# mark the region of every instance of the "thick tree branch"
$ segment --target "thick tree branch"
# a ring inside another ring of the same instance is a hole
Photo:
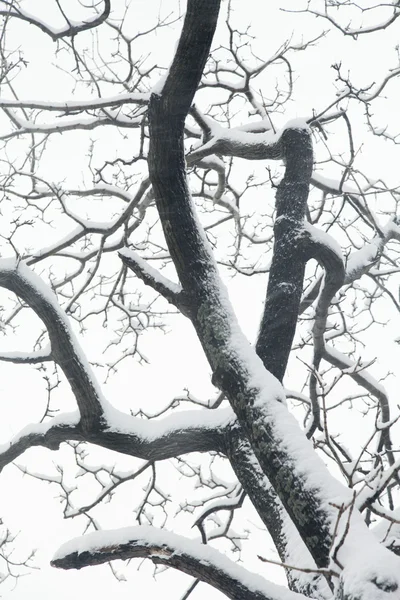
[[[179,114],[178,109],[188,111],[198,84],[211,41],[212,34],[207,37],[211,24],[215,28],[217,5],[203,0],[189,3],[181,40],[170,71],[161,94],[151,96],[149,111],[150,142],[149,155],[149,172],[168,247],[184,291],[189,295],[194,317],[193,322],[214,374],[214,382],[227,396],[239,420],[255,451],[261,467],[280,496],[318,566],[326,567],[332,541],[330,531],[331,523],[315,486],[309,484],[301,466],[296,464],[297,458],[287,446],[282,444],[282,429],[276,425],[280,421],[282,428],[293,427],[286,422],[290,417],[285,407],[278,408],[283,392],[277,381],[262,366],[240,331],[225,294],[211,250],[197,219],[186,180],[183,140],[185,113]],[[301,200],[296,204],[296,168],[300,164],[295,151],[310,148],[309,133],[302,128],[286,129],[276,143],[281,148],[287,148],[289,156],[287,182],[282,200],[284,205],[290,204],[290,198],[295,202],[295,208],[288,207],[289,213],[301,211],[304,219],[304,206],[308,190],[308,171],[300,185]],[[200,16],[204,19],[201,33],[205,32],[202,51],[193,56],[193,50],[185,47],[193,29],[198,37]],[[188,52],[191,57],[192,63],[187,62]]]
[[[161,420],[146,420],[109,409],[104,427],[97,430],[83,431],[80,422],[79,413],[63,414],[47,422],[29,425],[22,430],[15,438],[0,446],[0,470],[24,453],[28,448],[40,446],[53,450],[58,449],[61,443],[70,440],[83,441],[137,458],[154,461],[166,459],[193,452],[225,452],[227,428],[234,419],[231,409],[193,411],[189,411],[173,414]],[[124,427],[120,427],[123,421]]]
[[[102,393],[96,380],[77,341],[65,314],[59,306],[52,290],[21,261],[9,259],[5,259],[0,262],[0,286],[12,291],[30,307],[45,324],[50,339],[51,353],[55,361],[62,369],[71,387],[77,402],[81,417],[81,426],[84,431],[99,427],[103,417],[103,402]]]
[[[282,381],[284,376],[295,332],[303,286],[305,265],[308,258],[302,234],[304,226],[310,179],[313,165],[313,154],[310,133],[306,128],[300,127],[296,129],[288,129],[283,132],[281,139],[286,165],[285,174],[276,194],[276,216],[274,228],[275,235],[274,248],[268,283],[266,299],[256,349],[266,368]]]
[[[278,496],[262,470],[249,442],[243,434],[237,422],[231,426],[227,442],[226,452],[235,473],[272,538],[282,563],[296,564],[315,570],[316,565]],[[322,575],[300,573],[299,571],[285,570],[290,589],[312,598],[321,598],[330,597],[331,594],[328,583]]]
[[[180,43],[161,95],[152,95],[149,108],[150,145],[149,150],[149,172],[166,241],[184,291],[189,294],[194,317],[192,321],[213,371],[213,381],[227,396],[264,472],[277,492],[318,567],[326,568],[329,564],[331,548],[338,542],[333,538],[338,510],[331,504],[334,497],[348,512],[353,505],[352,496],[325,469],[299,429],[298,425],[282,403],[283,391],[277,381],[262,365],[240,330],[227,298],[209,245],[197,218],[186,180],[183,139],[185,114],[178,114],[178,108],[189,110],[209,47],[187,64],[184,44]],[[336,553],[346,562],[345,591],[352,572],[358,569],[357,561],[352,561],[353,551],[362,538],[370,546],[369,561],[376,560],[377,553],[388,563],[391,576],[399,565],[369,534],[359,514],[352,510],[351,527],[343,533]],[[302,162],[294,151],[310,145],[308,132],[297,124],[291,124],[276,142],[280,149],[288,147],[291,160],[287,160],[288,176],[288,194],[281,200],[289,203],[289,197],[297,196],[295,185],[290,186],[290,180],[297,181],[295,170]],[[209,32],[210,10],[202,12],[208,3],[204,1],[189,2],[182,39],[188,39],[190,28],[198,29],[195,5],[204,20],[205,32]],[[308,171],[305,178],[300,180],[299,201],[295,208],[295,219],[300,208],[303,212],[308,189]],[[362,580],[362,588],[379,587],[380,583]],[[180,86],[182,82],[190,81],[192,86]],[[180,96],[181,92],[186,94],[185,102]],[[197,73],[197,83],[192,73]],[[289,217],[292,207],[288,206]],[[343,518],[339,528],[344,526]]]
[[[156,528],[143,526],[105,532],[100,531],[70,541],[60,548],[51,563],[55,567],[65,569],[78,569],[88,566],[100,564],[116,559],[127,560],[133,558],[150,558],[153,563],[171,567],[209,584],[233,600],[304,600],[306,596],[292,592],[283,587],[270,583],[258,575],[249,572],[211,547]]]

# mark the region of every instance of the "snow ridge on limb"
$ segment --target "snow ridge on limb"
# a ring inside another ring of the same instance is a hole
[[[75,112],[121,106],[125,104],[137,104],[142,105],[147,104],[150,96],[148,93],[127,92],[111,97],[100,97],[96,99],[84,100],[72,100],[60,102],[55,101],[49,102],[38,100],[21,100],[0,98],[0,108],[6,108],[37,109],[46,111],[61,112],[67,115]]]
[[[87,432],[82,431],[79,412],[61,414],[49,421],[27,425],[13,438],[8,442],[0,445],[0,470],[33,446],[41,446],[54,450],[58,449],[61,443],[69,440],[84,441],[134,457],[152,461],[161,460],[193,452],[207,452],[212,451],[225,452],[225,431],[235,419],[232,409],[183,411],[158,420],[146,420],[126,414],[108,406],[105,412],[105,423],[104,428]]]
[[[0,286],[13,292],[31,307],[40,319],[44,322],[49,335],[51,347],[51,353],[55,361],[62,369],[70,385],[76,399],[81,416],[81,425],[83,430],[89,430],[100,425],[103,418],[105,400],[93,372],[82,351],[66,315],[59,305],[53,292],[44,282],[19,259],[1,259],[0,264]]]
[[[17,351],[7,352],[0,353],[0,360],[4,362],[11,362],[15,364],[36,364],[46,362],[52,360],[52,355],[49,347],[42,349],[28,353],[29,352],[21,352]]]
[[[186,157],[188,166],[195,164],[211,154],[219,154],[252,160],[281,159],[286,159],[286,151],[282,141],[282,137],[286,129],[309,131],[309,127],[304,119],[293,119],[287,122],[283,128],[276,133],[271,131],[269,122],[262,121],[242,127],[224,128],[208,117],[204,117],[203,127],[206,126],[208,130],[205,143],[191,151]]]
[[[272,538],[279,555],[282,564],[289,564],[311,569],[312,572],[307,573],[303,570],[285,569],[290,589],[297,592],[319,600],[325,600],[331,597],[331,593],[324,575],[317,572],[317,567],[308,550],[278,496],[262,470],[260,465],[249,442],[237,422],[231,426],[226,452],[236,475]]]
[[[269,582],[259,575],[250,572],[211,547],[167,531],[148,526],[138,526],[109,531],[99,531],[69,541],[58,550],[51,562],[52,566],[65,569],[79,569],[87,566],[99,564],[115,559],[150,558],[154,563],[172,567],[208,583],[233,600],[304,600],[306,596],[290,591],[284,587]]]
[[[129,248],[125,248],[118,253],[124,264],[131,270],[147,285],[151,287],[160,294],[171,304],[178,308],[182,314],[189,316],[190,312],[190,307],[185,304],[185,295],[181,286],[171,281],[163,275],[156,269],[150,265],[135,252]]]

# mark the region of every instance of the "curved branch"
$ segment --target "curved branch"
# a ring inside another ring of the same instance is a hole
[[[314,369],[310,376],[310,398],[312,403],[313,421],[307,434],[310,438],[317,428],[321,429],[317,385],[317,375],[324,352],[325,346],[325,341],[324,337],[329,309],[334,296],[344,283],[345,275],[344,263],[341,248],[333,238],[328,234],[306,222],[305,227],[309,257],[316,259],[324,269],[325,273],[323,280],[322,288],[319,293],[315,314],[314,323],[312,330],[314,346],[313,367]]]
[[[44,22],[34,17],[31,13],[27,13],[17,6],[15,2],[10,2],[7,0],[3,0],[2,4],[6,5],[8,8],[0,11],[0,15],[8,18],[13,17],[35,26],[48,35],[55,41],[64,37],[73,37],[84,31],[96,28],[108,18],[111,8],[111,0],[103,0],[104,4],[104,8],[100,14],[97,13],[86,20],[79,23],[68,20],[62,12],[63,16],[67,23],[64,28],[57,29],[50,26]]]
[[[81,417],[81,425],[84,431],[99,427],[102,421],[104,406],[104,401],[100,387],[76,339],[66,315],[59,305],[55,296],[51,289],[21,261],[13,259],[2,259],[0,263],[0,285],[14,293],[28,305],[44,323],[50,338],[51,352],[55,362],[61,367],[71,387],[77,402]]]
[[[306,597],[269,582],[259,575],[250,572],[209,546],[166,531],[146,526],[125,528],[120,530],[95,532],[68,542],[59,549],[51,562],[52,567],[66,569],[78,569],[88,566],[100,564],[116,559],[127,560],[134,558],[150,558],[153,563],[171,567],[209,584],[233,600],[304,600]]]

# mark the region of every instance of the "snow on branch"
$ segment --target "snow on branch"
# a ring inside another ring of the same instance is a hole
[[[9,2],[9,0],[1,0],[0,7],[0,15],[8,18],[12,17],[18,19],[35,26],[48,35],[55,41],[64,37],[72,37],[84,31],[96,28],[104,22],[109,16],[111,8],[111,0],[103,0],[103,8],[100,13],[97,9],[98,5],[96,2],[95,14],[90,16],[83,21],[77,22],[70,19],[65,16],[64,12],[60,8],[60,11],[67,24],[63,27],[54,27],[36,17],[31,13],[21,7],[19,2]],[[2,4],[5,8],[1,8]]]
[[[78,427],[80,416],[79,411],[71,413],[64,413],[56,416],[51,421],[27,425],[10,441],[0,445],[0,471],[30,448],[37,446],[41,446],[53,450],[57,450],[62,442],[73,439],[76,440],[83,440],[82,433]]]
[[[304,231],[307,235],[308,249],[311,257],[315,258],[325,270],[325,274],[318,298],[312,331],[314,348],[313,365],[313,370],[310,375],[310,397],[312,406],[313,420],[307,434],[310,438],[317,428],[321,428],[317,386],[318,382],[317,375],[325,346],[325,341],[324,337],[329,310],[333,297],[343,284],[345,275],[343,255],[340,246],[331,235],[305,221]]]
[[[12,116],[12,122],[19,127],[10,132],[0,136],[0,140],[7,140],[28,133],[48,134],[79,130],[92,130],[100,126],[109,125],[125,128],[139,128],[143,117],[139,116],[134,118],[125,118],[124,115],[118,114],[113,115],[112,113],[89,118],[76,118],[61,122],[41,124],[18,117],[13,111]]]
[[[134,457],[152,461],[161,460],[193,452],[225,451],[225,430],[236,420],[231,408],[215,410],[197,410],[177,412],[159,420],[145,420],[119,411],[108,405],[104,417],[104,426],[100,429],[84,432],[79,425],[80,416],[78,411],[70,414],[64,413],[46,422],[27,425],[13,438],[8,442],[0,445],[0,470],[31,447],[40,446],[56,450],[62,442],[71,440],[87,442]]]
[[[323,359],[330,364],[342,370],[356,382],[365,389],[378,400],[380,406],[382,423],[386,423],[390,422],[390,404],[388,395],[383,385],[378,382],[373,376],[369,374],[363,366],[359,363],[355,363],[344,354],[329,345],[325,345],[323,352]],[[390,458],[391,443],[388,429],[383,429],[381,435],[381,444],[386,445]],[[394,460],[391,457],[391,462]]]
[[[190,308],[185,303],[185,295],[180,285],[174,283],[164,276],[156,269],[150,265],[135,252],[129,248],[125,248],[118,253],[123,263],[130,269],[147,285],[151,287],[160,294],[170,303],[178,308],[184,315],[189,316]]]
[[[283,158],[283,153],[279,135],[269,131],[259,133],[246,131],[241,128],[223,128],[219,124],[208,119],[210,126],[210,131],[209,140],[205,143],[189,152],[186,158],[188,166],[193,165],[212,154],[223,154],[221,155],[243,158],[250,160],[275,159]]]
[[[371,241],[358,250],[350,254],[347,260],[346,269],[345,283],[351,283],[369,271],[378,261],[383,251],[386,244],[393,239],[400,242],[400,228],[395,219],[391,218],[389,221]]]
[[[116,96],[99,98],[88,100],[71,100],[60,102],[55,101],[48,102],[37,100],[21,100],[0,98],[0,108],[29,109],[36,109],[44,111],[61,112],[66,115],[73,114],[82,111],[95,110],[103,108],[109,108],[121,106],[125,104],[147,105],[150,95],[147,93],[141,93],[133,92],[131,93],[122,93]]]
[[[259,575],[250,572],[211,547],[164,530],[149,526],[140,526],[108,531],[99,531],[71,540],[59,548],[51,562],[52,567],[66,569],[78,569],[88,566],[100,564],[117,559],[128,560],[132,558],[149,558],[153,563],[171,567],[208,583],[232,600],[301,600],[307,597],[270,582]]]
[[[103,416],[105,401],[98,383],[71,327],[66,315],[59,305],[53,291],[43,282],[41,278],[28,268],[23,261],[16,259],[1,259],[0,264],[0,286],[4,287],[14,293],[30,307],[44,323],[49,335],[53,359],[62,369],[70,385],[76,399],[81,416],[81,422],[84,430],[99,424]]]
[[[379,232],[371,241],[367,243],[361,248],[350,253],[346,261],[344,284],[350,284],[369,272],[372,272],[373,267],[378,261],[387,243],[392,240],[400,241],[400,228],[395,218],[391,218],[385,226],[379,228]],[[318,297],[323,280],[323,276],[319,276],[312,284],[305,294],[300,305],[299,314],[302,314],[315,300]],[[329,187],[330,193],[334,193],[333,180]]]
[[[7,362],[11,362],[15,364],[36,364],[49,361],[53,359],[50,348],[49,347],[37,350],[33,352],[22,352],[18,351],[8,352],[4,352],[0,353],[0,361]]]
[[[353,27],[349,24],[343,25],[335,18],[330,14],[329,9],[330,5],[336,9],[338,8],[338,2],[325,2],[325,10],[322,11],[308,7],[304,10],[292,11],[295,12],[307,12],[317,17],[325,19],[343,34],[354,38],[355,40],[360,35],[374,32],[384,30],[394,23],[400,15],[400,9],[398,0],[392,0],[391,2],[383,3],[376,3],[375,7],[384,6],[388,8],[392,7],[392,14],[385,19],[372,24],[368,26]],[[350,6],[357,7],[360,11],[368,10],[358,5],[354,2],[345,2]]]

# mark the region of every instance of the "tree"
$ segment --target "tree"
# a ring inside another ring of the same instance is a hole
[[[156,25],[134,34],[135,2],[68,7],[57,2],[45,19],[28,11],[23,2],[0,1],[3,19],[1,91],[3,220],[3,257],[0,264],[0,283],[5,295],[4,332],[22,324],[33,351],[4,350],[0,358],[7,363],[38,365],[47,386],[48,399],[42,420],[25,428],[1,449],[0,462],[3,468],[35,445],[55,451],[63,444],[72,451],[80,475],[95,477],[101,491],[78,509],[62,466],[56,475],[41,475],[27,467],[27,473],[61,486],[65,517],[82,515],[95,530],[99,528],[93,511],[124,484],[150,472],[150,480],[136,513],[140,526],[111,531],[98,530],[65,544],[51,563],[61,569],[81,568],[119,559],[145,558],[195,577],[185,599],[200,580],[234,599],[333,598],[361,600],[398,597],[400,585],[397,445],[392,440],[396,422],[385,387],[371,375],[372,361],[360,358],[363,343],[382,326],[380,319],[399,309],[396,295],[400,225],[396,212],[399,195],[397,184],[365,175],[357,140],[365,130],[380,152],[380,139],[393,143],[387,151],[396,156],[396,133],[375,123],[389,85],[398,85],[399,63],[376,80],[358,86],[340,63],[332,69],[338,88],[322,107],[312,99],[305,119],[287,119],[296,86],[291,57],[308,53],[327,33],[284,42],[270,58],[259,58],[249,31],[238,29],[234,4],[212,0],[188,0],[185,17],[160,16]],[[106,328],[109,333],[107,366],[110,377],[128,357],[142,358],[141,341],[147,329],[168,323],[169,306],[191,322],[208,362],[217,396],[202,402],[189,393],[170,402],[167,417],[118,411],[104,396],[108,386],[100,384],[101,365],[90,365],[76,328]],[[254,575],[208,544],[220,536],[239,544],[231,528],[232,518],[247,498],[273,540],[291,590]],[[207,499],[185,506],[194,513],[201,541],[190,540],[150,524],[152,502],[166,512],[167,495],[158,487],[156,475],[168,458],[174,460],[178,470],[211,490]],[[317,2],[291,18],[331,26],[331,39],[342,40],[347,34],[354,43],[388,29],[400,14],[398,3],[360,9],[351,3]],[[12,44],[28,33],[55,43],[52,59],[67,76],[72,72],[77,97],[85,89],[85,100],[22,99],[21,89],[35,59]],[[257,342],[253,347],[242,333],[225,288],[226,272],[242,277],[245,298],[248,275],[257,275],[267,287]],[[168,70],[138,54],[143,36],[162,35],[167,26],[182,29]],[[362,443],[348,446],[336,433],[335,413],[358,415],[358,404],[369,428]],[[87,449],[96,446],[141,460],[128,474],[100,463],[95,469],[87,460]],[[195,465],[186,458],[189,453],[209,454],[212,462],[229,462],[237,479],[228,485],[212,474],[205,479],[200,457]],[[79,177],[69,171],[68,154],[59,154],[68,134],[75,137],[66,152],[86,153],[86,162]],[[79,410],[55,415],[58,385],[68,385]],[[52,157],[63,156],[64,181],[53,182]],[[288,390],[286,375],[291,354],[297,367],[295,391]],[[265,75],[279,66],[274,97]],[[184,412],[173,410],[185,400],[202,406]],[[253,174],[241,161],[263,161]],[[98,132],[108,131],[108,149],[98,149],[105,136]]]

